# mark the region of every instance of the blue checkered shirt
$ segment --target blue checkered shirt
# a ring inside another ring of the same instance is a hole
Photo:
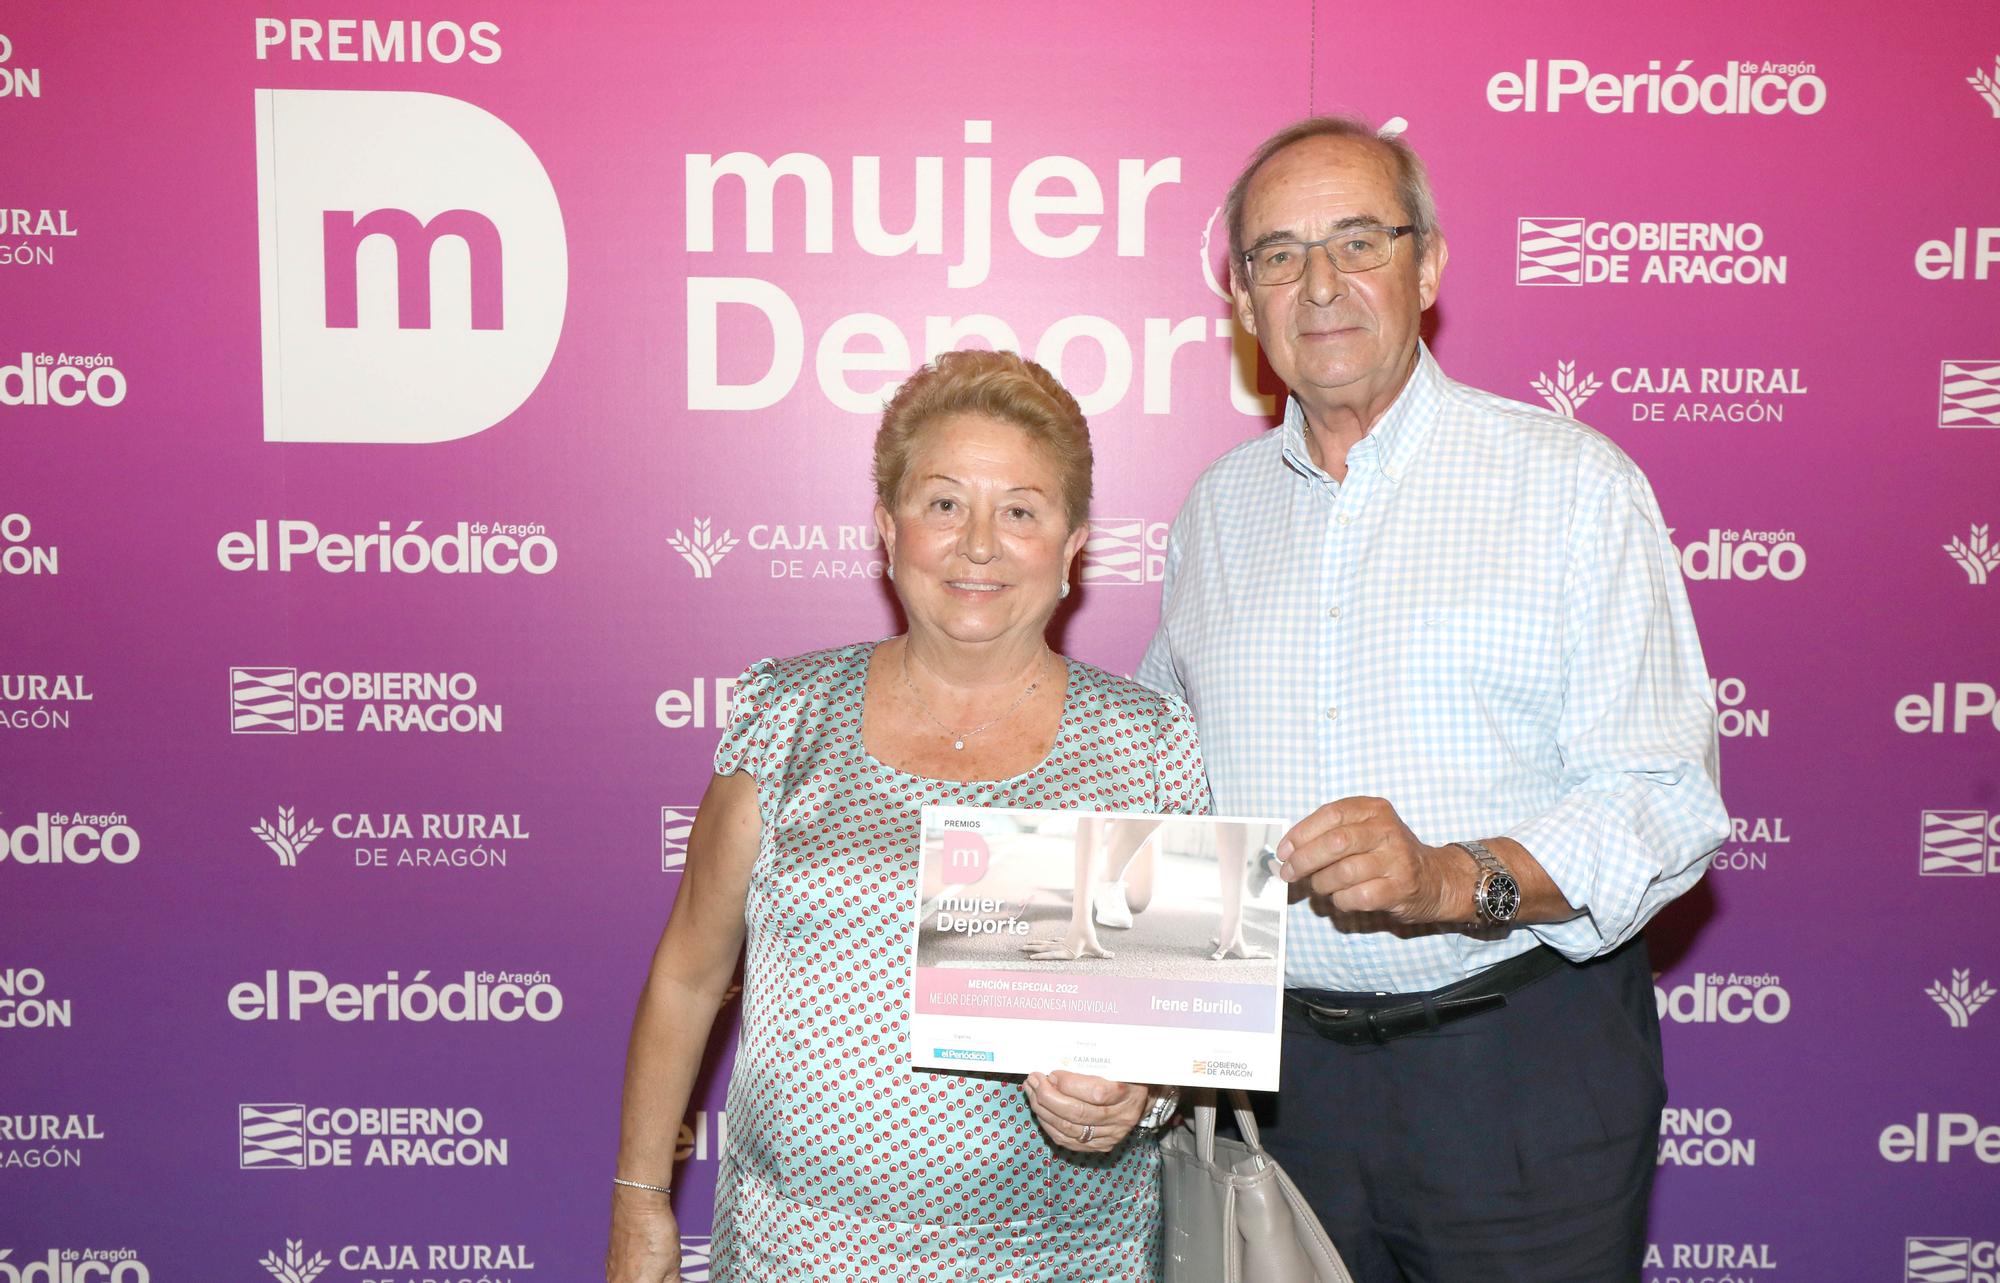
[[[1347,455],[1348,475],[1338,483],[1311,461],[1296,401],[1281,426],[1230,451],[1203,474],[1171,530],[1161,624],[1137,675],[1151,686],[1185,697],[1195,712],[1218,814],[1299,819],[1323,803],[1358,794],[1387,798],[1423,843],[1510,836],[1535,856],[1580,915],[1565,923],[1517,928],[1494,940],[1450,928],[1395,928],[1294,903],[1289,915],[1287,983],[1296,987],[1412,993],[1455,982],[1544,941],[1579,962],[1618,947],[1700,877],[1729,828],[1719,791],[1714,702],[1679,567],[1653,493],[1637,466],[1604,436],[1574,421],[1451,382],[1426,350],[1397,401]]]

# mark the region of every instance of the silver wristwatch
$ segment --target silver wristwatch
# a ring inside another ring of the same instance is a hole
[[[1519,911],[1520,891],[1516,880],[1483,843],[1476,841],[1459,841],[1452,844],[1466,851],[1481,870],[1474,889],[1473,906],[1475,920],[1482,926],[1500,926],[1511,922]]]

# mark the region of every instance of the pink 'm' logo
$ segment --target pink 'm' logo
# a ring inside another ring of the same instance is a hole
[[[976,833],[949,830],[943,837],[943,853],[944,867],[953,882],[971,882],[980,880],[987,872],[992,857],[986,838]]]
[[[462,208],[445,210],[426,222],[404,209],[385,208],[357,217],[352,210],[326,210],[322,216],[325,269],[325,318],[328,328],[355,329],[358,325],[357,261],[361,245],[369,236],[382,236],[392,244],[396,263],[398,328],[429,329],[431,322],[431,257],[438,239],[454,235],[466,245],[468,254],[471,328],[479,330],[503,329],[502,244],[497,226],[483,214]]]

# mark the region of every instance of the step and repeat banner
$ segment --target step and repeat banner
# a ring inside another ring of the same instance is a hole
[[[554,1283],[599,1270],[627,1020],[669,903],[734,678],[748,662],[897,631],[870,516],[869,444],[884,395],[931,352],[964,345],[1016,347],[1062,373],[1090,414],[1099,460],[1093,537],[1059,633],[1070,654],[1130,672],[1154,625],[1167,524],[1205,463],[1273,422],[1276,389],[1224,302],[1218,204],[1242,157],[1269,131],[1314,109],[1398,122],[1432,166],[1452,255],[1430,337],[1454,377],[1597,425],[1649,471],[1674,530],[1714,679],[1734,833],[1705,882],[1650,930],[1673,1092],[1659,1147],[1648,1283],[1933,1283],[2000,1278],[2000,946],[2000,164],[2000,11],[1988,0],[1873,8],[1709,0],[1613,13],[1595,5],[963,3],[727,8],[679,3],[267,6],[209,3],[10,5],[0,17],[0,1282]],[[702,1279],[733,1026],[719,1032],[679,1149],[690,1279]]]

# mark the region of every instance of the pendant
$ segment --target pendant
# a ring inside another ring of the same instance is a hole
[[[963,739],[954,740],[953,746],[955,750],[963,750],[965,746],[965,743]]]

